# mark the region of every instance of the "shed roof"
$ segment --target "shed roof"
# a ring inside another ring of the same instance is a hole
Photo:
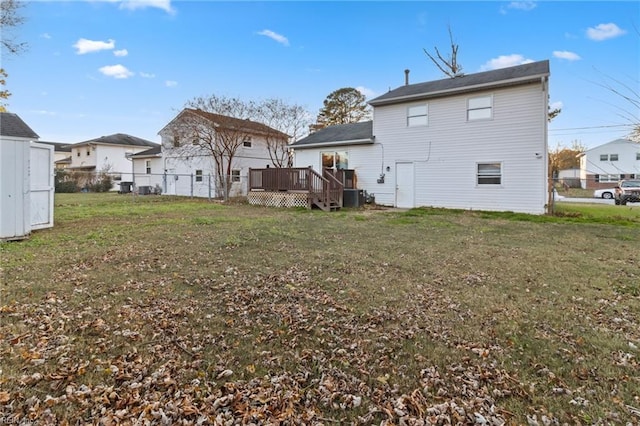
[[[54,146],[54,151],[57,152],[71,152],[71,144],[58,142],[42,141],[38,141],[38,143],[40,143]]]
[[[471,74],[439,80],[401,86],[368,102],[373,106],[391,104],[447,95],[477,90],[532,82],[549,75],[549,60],[545,60],[506,68]]]
[[[13,113],[1,112],[0,115],[0,136],[7,136],[34,139],[39,139],[39,136],[17,115]]]
[[[300,149],[325,146],[333,145],[358,144],[362,144],[373,143],[373,121],[362,122],[336,125],[324,128],[305,137],[291,144],[292,149]]]

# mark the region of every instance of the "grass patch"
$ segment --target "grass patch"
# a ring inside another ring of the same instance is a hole
[[[629,407],[638,407],[640,326],[639,252],[640,230],[636,210],[603,210],[605,206],[561,205],[562,217],[428,209],[325,212],[261,208],[242,203],[222,204],[201,199],[107,194],[57,194],[54,228],[33,233],[28,240],[0,245],[2,281],[0,288],[0,349],[2,376],[0,383],[0,418],[41,423],[151,421],[205,421],[358,424],[409,423],[435,409],[449,422],[471,422],[477,413],[494,422],[526,425],[528,416],[565,423],[632,423],[637,419]]]

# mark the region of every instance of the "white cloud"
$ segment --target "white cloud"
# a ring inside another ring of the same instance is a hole
[[[123,57],[128,55],[128,51],[126,49],[122,49],[120,50],[116,50],[113,52],[116,57]]]
[[[537,7],[537,3],[534,1],[513,1],[505,6],[501,6],[500,13],[505,14],[507,13],[509,9],[516,10],[526,11],[530,11]]]
[[[155,74],[150,73],[140,72],[139,75],[144,78],[155,78]]]
[[[179,84],[176,81],[168,80],[166,81],[165,82],[165,86],[168,87],[175,87]]]
[[[557,58],[572,61],[580,60],[581,58],[579,55],[573,52],[567,51],[553,51],[553,56]]]
[[[557,101],[550,104],[549,107],[550,110],[561,109],[563,108],[563,104],[561,101]]]
[[[33,110],[29,112],[40,115],[55,116],[57,115],[57,113],[53,111],[45,110]]]
[[[512,54],[510,55],[502,55],[495,58],[491,59],[481,66],[480,71],[485,71],[498,69],[513,66],[535,62],[531,59],[525,59],[522,55],[516,54]]]
[[[52,38],[50,34],[46,33],[42,33],[40,37],[46,39],[50,39]]]
[[[175,11],[171,5],[171,0],[121,0],[119,8],[133,10],[149,8],[157,8],[165,11],[171,14],[175,13]]]
[[[287,38],[284,36],[267,29],[264,30],[257,33],[260,35],[262,35],[270,38],[286,46],[289,46],[289,42]]]
[[[114,49],[115,45],[115,41],[111,39],[106,42],[104,41],[99,41],[89,40],[84,38],[80,38],[73,46],[75,48],[78,55],[105,50],[110,50]]]
[[[617,37],[626,34],[626,31],[619,28],[616,24],[612,23],[605,24],[600,24],[595,27],[591,27],[587,29],[587,37],[592,40],[599,41]]]
[[[125,79],[130,77],[134,75],[134,73],[127,69],[125,66],[119,64],[115,65],[106,66],[99,68],[99,71],[106,76],[111,77],[118,79]]]
[[[376,93],[371,89],[367,88],[363,86],[359,86],[355,88],[357,90],[367,98],[370,99],[376,96]]]

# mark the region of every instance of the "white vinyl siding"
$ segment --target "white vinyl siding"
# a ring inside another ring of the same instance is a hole
[[[407,127],[422,126],[428,126],[428,104],[420,104],[418,105],[414,105],[407,107]]]
[[[376,203],[393,206],[395,201],[394,162],[413,161],[415,165],[415,205],[463,209],[521,212],[543,214],[547,203],[547,155],[537,158],[536,153],[546,153],[547,93],[538,83],[493,90],[485,95],[471,98],[492,96],[492,119],[467,121],[469,94],[429,99],[429,127],[407,127],[405,123],[407,104],[379,106],[374,109],[373,132],[376,142],[384,147],[384,163],[393,169],[386,173],[385,184],[377,184],[372,176],[373,185],[360,187],[375,194]],[[501,163],[501,184],[497,192],[497,185],[477,185],[477,163],[495,163],[497,158]],[[441,188],[455,188],[455,196]],[[358,184],[363,181],[358,173]],[[354,164],[351,156],[350,165]]]
[[[492,111],[493,99],[491,95],[485,95],[487,96],[476,97],[468,99],[467,114],[467,121],[488,119],[492,119]]]

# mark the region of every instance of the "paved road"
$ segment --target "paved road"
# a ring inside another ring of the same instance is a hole
[[[555,201],[560,202],[580,203],[584,203],[605,204],[614,205],[614,201],[613,199],[591,198],[574,198],[565,197],[558,199]]]

